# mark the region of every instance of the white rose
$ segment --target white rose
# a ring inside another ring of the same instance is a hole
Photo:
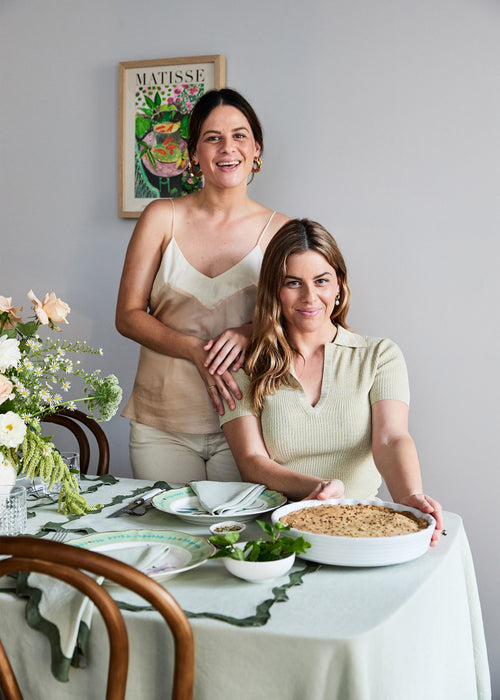
[[[10,411],[4,414],[0,414],[0,445],[15,448],[19,446],[23,441],[26,431],[26,426],[23,420],[15,413]]]
[[[0,336],[0,372],[4,372],[7,368],[16,366],[21,358],[21,353],[19,349],[19,341],[16,339],[9,339],[6,335]]]

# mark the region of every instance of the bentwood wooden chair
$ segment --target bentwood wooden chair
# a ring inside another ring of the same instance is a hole
[[[51,423],[63,426],[69,429],[73,434],[78,442],[80,457],[80,471],[83,475],[88,473],[90,458],[90,444],[86,433],[79,423],[81,423],[92,433],[96,441],[98,449],[98,458],[96,468],[97,475],[103,475],[108,473],[109,469],[109,443],[105,434],[98,422],[81,411],[77,410],[72,411],[65,409],[56,413],[47,415],[43,417],[42,421],[46,423]]]
[[[110,639],[110,657],[107,683],[106,700],[123,700],[125,696],[129,655],[129,641],[122,613],[107,591],[85,572],[90,572],[104,577],[135,592],[157,609],[170,628],[173,636],[175,655],[172,700],[191,700],[193,691],[194,663],[194,644],[191,626],[185,614],[174,598],[158,583],[131,566],[99,553],[48,540],[24,536],[12,537],[0,536],[0,556],[8,556],[0,561],[0,576],[22,571],[43,573],[70,584],[92,599],[103,617]],[[0,686],[6,700],[24,700],[21,691],[4,647],[0,640]],[[94,697],[103,697],[102,693],[96,688]]]

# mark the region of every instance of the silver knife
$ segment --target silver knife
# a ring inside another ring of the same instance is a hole
[[[142,514],[151,503],[151,498],[165,490],[161,488],[156,488],[144,494],[140,497],[120,508],[107,516],[105,517],[116,517],[123,514]],[[134,510],[141,507],[141,512],[139,513]]]

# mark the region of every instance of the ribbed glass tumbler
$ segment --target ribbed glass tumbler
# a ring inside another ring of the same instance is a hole
[[[24,486],[17,485],[12,487],[6,486],[0,486],[0,535],[18,535],[26,532],[27,523],[26,490]]]

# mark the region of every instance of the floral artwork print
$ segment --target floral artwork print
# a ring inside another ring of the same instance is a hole
[[[178,197],[198,190],[201,185],[201,179],[192,176],[188,171],[189,159],[187,147],[190,113],[196,102],[204,91],[204,82],[195,84],[162,85],[137,85],[135,93],[135,197],[140,198]]]

